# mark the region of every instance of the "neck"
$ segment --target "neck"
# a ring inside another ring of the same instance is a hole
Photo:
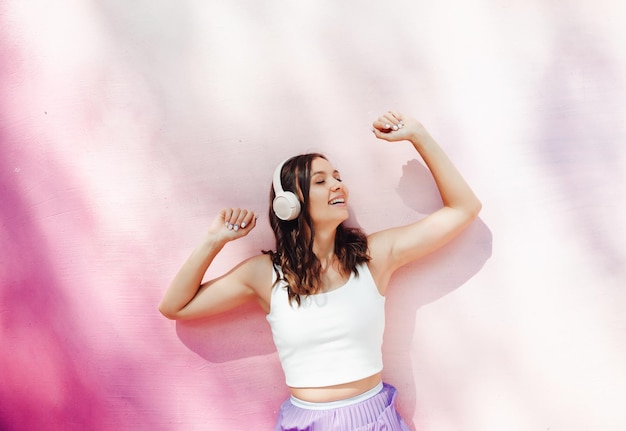
[[[334,229],[331,231],[324,231],[320,232],[316,231],[313,246],[313,251],[322,264],[322,268],[327,269],[330,265],[334,257],[334,253],[336,230]]]

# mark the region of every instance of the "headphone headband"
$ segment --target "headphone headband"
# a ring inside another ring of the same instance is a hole
[[[275,197],[272,204],[273,211],[278,218],[282,220],[287,221],[297,218],[300,212],[301,206],[299,199],[293,192],[283,190],[281,179],[282,168],[286,162],[291,159],[286,159],[278,165],[274,172],[273,179],[273,186],[275,194]]]
[[[284,165],[289,159],[286,159],[280,163],[276,168],[273,175],[273,186],[275,194],[277,195],[284,192],[282,185],[280,176],[281,176],[282,169]]]

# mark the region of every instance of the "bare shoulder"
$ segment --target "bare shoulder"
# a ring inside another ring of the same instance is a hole
[[[251,257],[241,262],[236,269],[237,271],[241,273],[247,285],[255,289],[267,287],[271,284],[272,271],[273,265],[270,256],[265,254],[260,254]]]

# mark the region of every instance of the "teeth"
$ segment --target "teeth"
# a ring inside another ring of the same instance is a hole
[[[333,205],[339,203],[344,203],[344,199],[342,198],[336,198],[338,199],[334,199],[330,201],[330,204]]]

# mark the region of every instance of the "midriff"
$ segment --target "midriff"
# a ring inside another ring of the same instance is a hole
[[[301,400],[311,402],[328,402],[346,399],[357,396],[373,388],[381,382],[382,377],[382,373],[377,373],[373,375],[360,380],[342,384],[324,387],[297,388],[293,387],[288,387],[292,395]]]

